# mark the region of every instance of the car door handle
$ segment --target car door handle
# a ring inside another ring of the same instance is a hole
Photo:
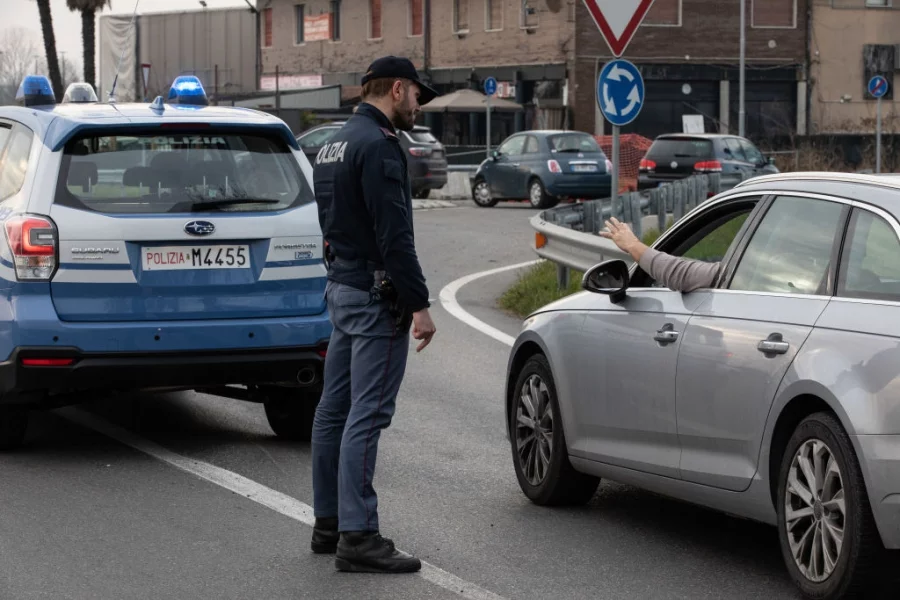
[[[783,341],[782,335],[778,333],[773,333],[766,339],[759,342],[757,346],[758,350],[766,354],[786,354],[790,346],[788,342]]]
[[[671,343],[677,341],[680,332],[674,331],[674,326],[671,324],[667,324],[657,331],[654,340],[660,343],[665,344]]]

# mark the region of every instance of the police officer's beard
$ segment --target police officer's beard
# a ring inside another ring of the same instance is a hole
[[[396,128],[405,131],[410,131],[414,128],[416,115],[414,110],[411,105],[412,103],[407,99],[405,99],[400,105],[395,107],[393,123]]]

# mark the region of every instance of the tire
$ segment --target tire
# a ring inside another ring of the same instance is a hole
[[[860,467],[849,438],[840,423],[832,414],[823,412],[810,415],[798,425],[789,441],[780,465],[776,499],[778,535],[783,558],[791,578],[804,597],[817,600],[870,597],[869,593],[880,583],[880,567],[886,554],[875,524]],[[798,482],[792,489],[800,485],[805,496],[809,487],[799,459],[802,455],[812,467],[814,486],[812,507],[797,493],[788,491],[789,477],[794,476]],[[810,544],[803,542],[806,530],[812,537],[812,545],[821,550],[814,555],[823,557],[826,549],[837,558],[830,573],[821,558],[817,567],[809,553]],[[831,499],[839,490],[843,491],[844,507],[843,514]],[[841,546],[838,551],[830,532],[840,528],[843,532]],[[816,478],[814,456],[820,456],[825,477]],[[792,532],[787,529],[787,504],[793,509]],[[794,542],[800,549],[800,560],[795,560],[792,550]],[[817,543],[817,533],[821,533],[824,546]],[[832,463],[839,469],[836,476],[831,467]],[[810,514],[797,517],[797,511]]]
[[[547,506],[566,505],[582,505],[592,499],[601,479],[575,471],[569,460],[556,389],[547,359],[539,354],[530,358],[517,376],[513,405],[510,410],[509,435],[515,472],[521,489],[534,504]],[[528,427],[520,425],[518,421],[520,412],[528,419],[528,411],[522,399],[523,387],[532,383],[536,384],[541,400],[536,410],[544,415],[539,421],[543,431],[544,448],[549,450],[549,459],[545,462],[536,457],[534,463],[528,458],[535,455],[529,450],[534,448],[534,442],[524,444],[522,452],[517,451],[521,434],[527,438]],[[550,440],[546,442],[548,431]]]
[[[537,178],[533,178],[529,183],[529,202],[533,208],[544,209],[550,208],[558,203],[554,198],[548,195],[541,181]]]
[[[309,388],[291,388],[269,387],[262,390],[265,395],[264,404],[265,413],[270,427],[277,436],[287,440],[308,442],[311,438],[313,423],[317,406],[321,395],[321,385]]]
[[[487,208],[495,206],[497,204],[498,200],[492,197],[490,193],[490,189],[486,181],[481,177],[476,179],[472,188],[472,197],[477,206]]]
[[[4,451],[16,449],[23,444],[28,422],[29,412],[28,407],[18,406],[9,406],[5,407],[0,407],[0,451]]]

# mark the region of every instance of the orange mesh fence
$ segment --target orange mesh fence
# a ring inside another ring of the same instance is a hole
[[[640,161],[645,156],[653,141],[637,134],[620,135],[620,153],[619,192],[636,191]],[[612,161],[612,147],[613,139],[611,135],[594,136],[608,158]]]

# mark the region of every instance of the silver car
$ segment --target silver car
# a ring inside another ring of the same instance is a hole
[[[611,259],[584,273],[583,291],[540,309],[527,319],[510,353],[505,397],[507,426],[516,476],[525,495],[539,505],[588,502],[603,477],[776,526],[787,571],[806,598],[869,597],[870,587],[897,575],[896,551],[900,546],[900,178],[826,173],[797,173],[756,177],[696,208],[659,238],[653,248],[676,255],[721,263],[717,282],[712,286],[685,294],[660,287],[637,265]]]

